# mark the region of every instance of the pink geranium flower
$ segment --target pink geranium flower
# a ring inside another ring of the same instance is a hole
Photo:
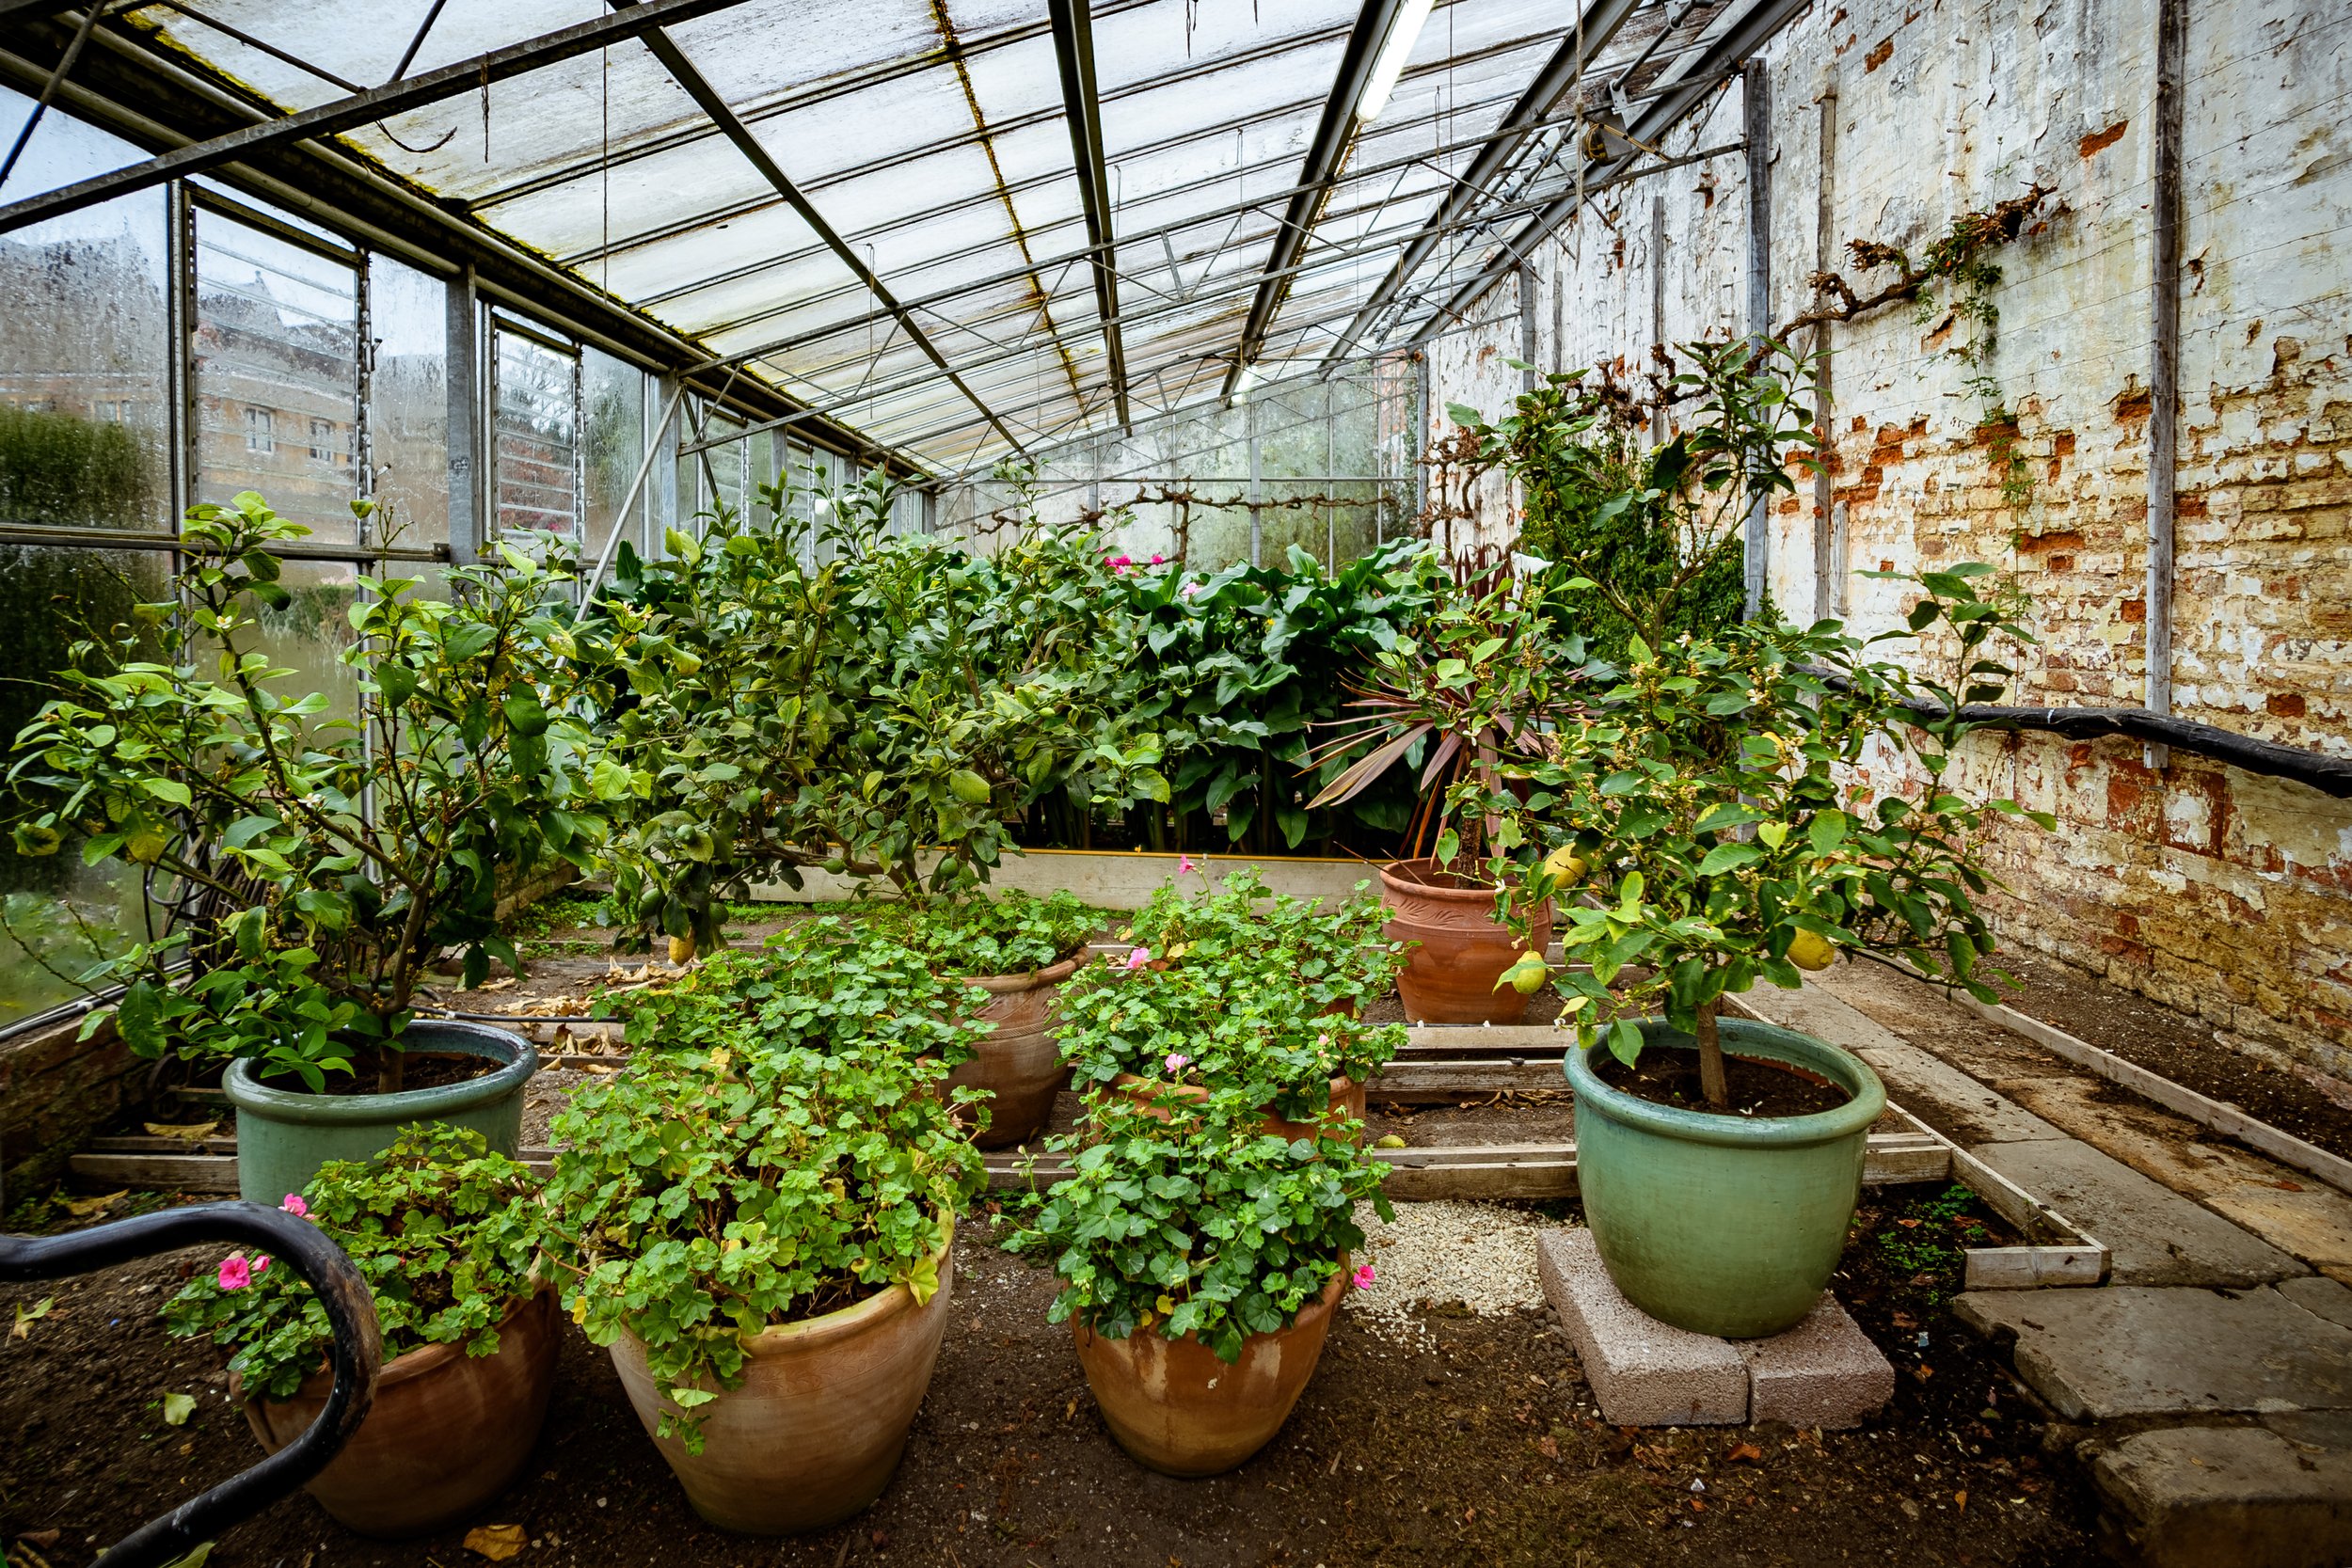
[[[266,1272],[272,1263],[268,1255],[257,1255],[251,1261],[250,1269],[251,1276],[257,1279]]]
[[[219,1286],[225,1290],[238,1290],[246,1288],[252,1282],[253,1270],[243,1253],[232,1253],[222,1260],[218,1268],[217,1278]]]
[[[1192,1058],[1181,1053],[1169,1053],[1165,1058],[1166,1069],[1170,1072],[1180,1071],[1191,1062]]]
[[[1188,855],[1182,855],[1180,859],[1179,875],[1188,875],[1195,869],[1195,865]]]
[[[1151,961],[1151,953],[1147,947],[1137,946],[1130,951],[1125,963],[1125,968],[1131,971],[1143,967]]]
[[[1186,599],[1190,599],[1196,596],[1201,590],[1203,585],[1198,582],[1186,582],[1180,591],[1180,596]]]
[[[285,1196],[280,1206],[281,1210],[299,1217],[307,1217],[309,1213],[308,1206],[304,1198],[298,1194],[289,1193]]]
[[[1352,1284],[1359,1290],[1368,1288],[1374,1283],[1376,1276],[1374,1267],[1368,1263],[1355,1269],[1352,1275]]]

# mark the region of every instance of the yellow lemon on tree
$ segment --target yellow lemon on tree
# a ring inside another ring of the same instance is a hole
[[[1541,952],[1531,949],[1522,952],[1498,980],[1493,989],[1498,990],[1507,982],[1521,995],[1531,995],[1542,988],[1548,980],[1549,970]]]
[[[697,943],[696,938],[691,933],[685,936],[668,938],[668,956],[672,966],[682,967],[691,961],[696,955]]]
[[[1789,960],[1799,968],[1808,971],[1820,971],[1829,966],[1837,956],[1836,945],[1811,930],[1798,930],[1792,938],[1787,955]]]
[[[1550,852],[1543,863],[1543,869],[1556,879],[1556,885],[1563,889],[1573,886],[1582,879],[1589,869],[1589,863],[1579,855],[1572,846],[1563,846]]]

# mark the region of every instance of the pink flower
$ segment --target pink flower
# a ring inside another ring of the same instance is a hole
[[[252,1282],[253,1271],[242,1253],[231,1253],[219,1263],[217,1278],[219,1286],[225,1290],[238,1290],[246,1288]]]
[[[1106,563],[1115,574],[1122,574],[1134,564],[1131,557],[1123,554],[1107,560]]]
[[[1192,1058],[1181,1053],[1169,1053],[1165,1058],[1165,1067],[1170,1073],[1179,1071],[1190,1063]]]
[[[251,1277],[258,1278],[267,1271],[271,1264],[271,1259],[266,1255],[256,1255],[250,1265]]]
[[[1355,1288],[1359,1290],[1368,1288],[1374,1283],[1376,1276],[1374,1267],[1368,1263],[1355,1269],[1352,1275],[1352,1282]]]
[[[1151,564],[1157,566],[1165,563],[1166,558],[1162,554],[1154,553],[1151,560]]]
[[[299,1217],[307,1217],[309,1213],[307,1203],[299,1194],[288,1193],[280,1206],[282,1211]]]
[[[1138,946],[1132,949],[1125,962],[1125,968],[1131,971],[1141,968],[1151,961],[1151,953],[1147,947]]]
[[[1180,859],[1179,875],[1189,875],[1195,868],[1195,864],[1190,859],[1188,855],[1182,855]]]
[[[1180,591],[1180,596],[1186,599],[1191,599],[1201,592],[1203,585],[1198,582],[1186,582]]]

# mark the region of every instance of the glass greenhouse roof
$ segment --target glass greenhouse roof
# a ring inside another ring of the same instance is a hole
[[[1546,0],[177,0],[133,6],[96,24],[116,49],[199,70],[276,117],[320,111],[344,148],[707,351],[708,368],[755,380],[940,474],[972,473],[1016,449],[1030,451],[1433,335],[1448,326],[1594,183],[1645,156],[1798,6],[1790,0],[1590,0],[1581,13]],[[1372,117],[1366,87],[1401,51],[1402,73]],[[29,209],[21,182],[0,207],[0,229],[46,215]],[[67,7],[15,1],[62,28],[81,22]]]

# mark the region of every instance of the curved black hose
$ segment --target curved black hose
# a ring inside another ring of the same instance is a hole
[[[289,1446],[132,1532],[103,1554],[103,1568],[160,1568],[302,1486],[332,1462],[371,1408],[381,1359],[379,1330],[370,1291],[344,1253],[310,1221],[251,1202],[216,1202],[139,1215],[54,1237],[0,1236],[0,1281],[28,1281],[88,1272],[198,1243],[226,1241],[255,1246],[299,1275],[316,1291],[331,1323],[333,1381],[324,1410]]]

